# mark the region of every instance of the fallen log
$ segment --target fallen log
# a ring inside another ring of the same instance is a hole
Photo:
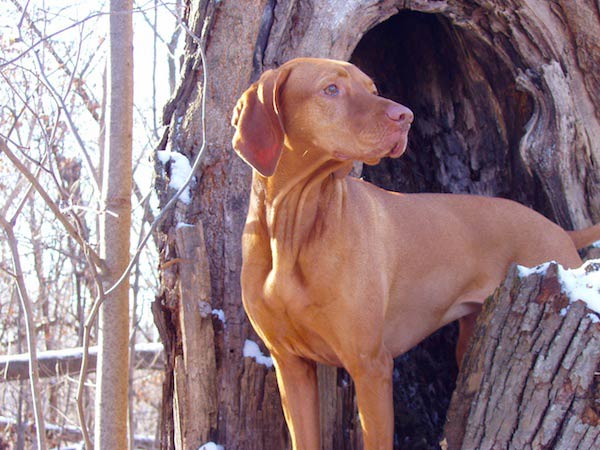
[[[75,374],[79,373],[83,352],[82,346],[77,348],[47,351],[38,353],[38,361],[40,373],[40,377],[52,377]],[[29,353],[6,355],[0,356],[0,382],[27,379],[29,375]],[[164,353],[162,343],[143,343],[135,345],[136,368],[158,370],[164,370]],[[89,350],[88,370],[94,371],[96,367],[97,347],[93,346]]]

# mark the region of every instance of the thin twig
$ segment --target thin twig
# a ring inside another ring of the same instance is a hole
[[[86,448],[90,450],[94,449],[90,436],[85,419],[85,409],[83,392],[87,375],[87,371],[89,358],[89,352],[91,332],[92,327],[95,321],[100,307],[104,300],[105,296],[101,280],[88,250],[88,247],[83,251],[92,274],[92,278],[96,286],[97,292],[97,296],[93,304],[89,315],[84,325],[82,357],[78,383],[77,396],[77,404],[78,416]]]
[[[90,175],[91,180],[97,196],[100,196],[100,189],[99,185],[98,174],[94,166],[89,154],[76,126],[66,105],[63,98],[48,79],[45,73],[44,66],[40,60],[38,52],[34,52],[36,61],[38,63],[39,75],[41,76],[43,84],[46,86],[54,98],[58,105],[63,111],[70,129],[75,139],[81,150],[86,167]]]
[[[23,177],[19,177],[15,184],[14,182],[14,187],[8,195],[5,202],[0,209],[0,215],[6,216],[10,208],[15,200],[21,193],[27,182]],[[38,177],[39,171],[39,167],[38,172],[34,176]],[[31,184],[28,184],[29,188],[31,188]]]
[[[26,177],[54,214],[61,223],[71,237],[85,250],[89,252],[92,262],[103,271],[105,270],[105,263],[99,256],[81,236],[65,215],[61,213],[60,209],[41,185],[35,176],[29,170],[9,148],[3,138],[0,135],[0,152],[4,153],[21,173]]]
[[[43,412],[41,395],[39,387],[39,369],[37,355],[36,333],[34,324],[32,306],[24,280],[17,240],[14,233],[14,223],[8,221],[2,216],[0,216],[0,225],[4,230],[7,237],[7,241],[11,251],[16,284],[22,309],[25,315],[26,335],[29,357],[29,375],[36,431],[37,448],[40,450],[46,450],[45,431],[45,424]]]
[[[207,93],[208,73],[205,54],[201,39],[196,36],[183,22],[179,15],[169,9],[167,5],[163,3],[163,6],[176,17],[182,27],[192,38],[198,45],[198,50],[201,58],[203,71],[203,78],[201,106],[201,124],[202,144],[200,149],[196,155],[190,171],[185,181],[179,189],[162,209],[151,225],[149,230],[141,241],[127,267],[116,282],[110,288],[105,291],[105,295],[112,293],[127,277],[138,260],[142,250],[151,236],[166,217],[170,208],[174,206],[183,192],[187,189],[200,165],[204,153],[206,149],[206,101]],[[207,31],[203,28],[203,34]],[[207,23],[203,24],[206,28]]]
[[[29,104],[32,102],[31,97],[24,98],[12,82],[10,77],[9,77],[0,71],[0,75],[4,81],[11,89],[13,94],[23,105],[23,111],[26,110],[32,114],[32,122],[37,122],[37,124],[43,131],[47,126],[41,121],[38,112]],[[10,134],[12,133],[13,129],[16,130],[19,138],[19,142],[21,142],[20,136],[18,133],[19,127],[15,127],[19,117],[15,117],[13,126],[3,138],[10,142],[15,142],[10,139]],[[60,110],[59,110],[54,124],[59,124],[60,114]],[[46,141],[46,145],[50,147],[51,141],[48,141],[45,132],[44,137]],[[33,132],[33,125],[30,125],[30,136]],[[56,134],[53,129],[52,138]],[[30,138],[25,142],[30,142]],[[20,145],[21,148],[26,145]],[[38,78],[36,73],[36,78]]]
[[[132,308],[131,333],[129,344],[129,361],[128,365],[129,375],[129,436],[130,448],[134,449],[135,423],[134,403],[135,399],[134,385],[133,381],[135,368],[135,349],[138,324],[136,319],[139,293],[140,265],[138,261],[135,272],[134,281],[132,288],[133,300]],[[142,239],[145,222],[142,217],[142,222],[140,226],[138,237],[140,241]],[[144,211],[149,210],[149,195],[144,200]]]
[[[10,0],[17,9],[22,15],[21,21],[25,20],[29,28],[43,43],[46,48],[57,62],[59,67],[71,78],[73,77],[75,71],[71,71],[66,63],[57,52],[49,39],[44,39],[43,34],[35,24],[30,15],[26,10],[26,8],[21,7],[17,0]],[[94,120],[99,121],[99,117],[93,106],[93,105],[97,103],[92,94],[85,89],[84,85],[80,84],[76,87],[75,91],[83,101],[86,107],[94,119]]]
[[[11,223],[15,222],[17,217],[21,211],[24,207],[27,200],[31,194],[33,190],[33,186],[34,185],[30,184],[27,189],[26,194],[22,198],[13,215],[11,219]],[[37,169],[35,174],[32,175],[37,179],[41,171],[41,167],[44,163],[47,157],[48,157],[48,153],[46,153],[40,163],[40,165]]]
[[[46,41],[79,25],[89,20],[105,15],[110,14],[106,12],[98,12],[92,14],[81,20],[77,21],[70,25],[56,31],[40,39],[30,46],[24,51],[15,57],[0,64],[0,70],[14,63],[42,44]]]
[[[39,39],[18,55],[11,59],[0,63],[0,70],[14,63],[25,56],[30,52],[35,49],[46,41],[51,39],[61,34],[92,19],[102,16],[112,14],[128,14],[142,12],[147,8],[137,8],[132,11],[114,12],[111,13],[107,12],[101,12],[92,13],[88,16],[54,32]],[[149,6],[147,9],[152,9]]]
[[[83,354],[78,386],[77,400],[78,415],[87,449],[93,448],[85,420],[85,409],[83,403],[83,393],[87,372],[87,364],[89,357],[89,346],[91,329],[100,307],[107,296],[112,292],[123,282],[137,262],[142,251],[151,236],[166,216],[167,211],[173,206],[192,180],[194,175],[200,164],[201,159],[206,147],[206,103],[207,83],[208,79],[204,49],[199,45],[199,50],[203,66],[203,79],[201,113],[202,129],[202,145],[196,156],[189,174],[185,182],[173,196],[155,219],[146,235],[141,239],[135,254],[125,271],[113,286],[109,290],[104,291],[98,275],[95,270],[95,266],[88,252],[89,248],[83,249],[89,261],[89,266],[96,284],[98,295],[93,304],[92,309],[84,326]]]

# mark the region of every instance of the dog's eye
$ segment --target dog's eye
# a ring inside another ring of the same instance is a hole
[[[339,93],[339,89],[336,84],[333,84],[329,85],[324,89],[323,90],[324,93],[329,96],[335,96]]]

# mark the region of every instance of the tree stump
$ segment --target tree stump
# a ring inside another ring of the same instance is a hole
[[[528,271],[515,267],[511,269],[505,281],[485,305],[461,370],[449,409],[446,430],[448,449],[562,449],[567,450],[600,448],[600,428],[599,424],[600,402],[600,320],[597,313],[589,309],[586,303],[565,293],[566,272],[559,266],[553,263],[548,265],[546,270]],[[600,260],[589,261],[580,271],[600,273]],[[588,283],[597,296],[600,290],[598,283]]]

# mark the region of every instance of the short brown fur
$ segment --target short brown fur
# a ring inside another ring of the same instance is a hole
[[[253,325],[273,356],[286,418],[295,450],[319,450],[319,411],[315,361],[345,367],[354,379],[366,450],[393,449],[392,359],[447,323],[459,319],[461,324],[457,355],[460,360],[481,304],[497,288],[511,263],[533,266],[552,259],[570,268],[582,264],[571,238],[564,230],[537,213],[512,201],[464,195],[402,194],[388,192],[349,175],[354,159],[372,164],[387,156],[399,157],[405,149],[413,114],[408,108],[376,95],[374,83],[351,63],[319,59],[295,59],[265,74],[241,96],[234,114],[234,148],[254,169],[249,210],[243,237],[242,289],[244,306]],[[600,237],[600,226],[573,235],[579,246]]]

